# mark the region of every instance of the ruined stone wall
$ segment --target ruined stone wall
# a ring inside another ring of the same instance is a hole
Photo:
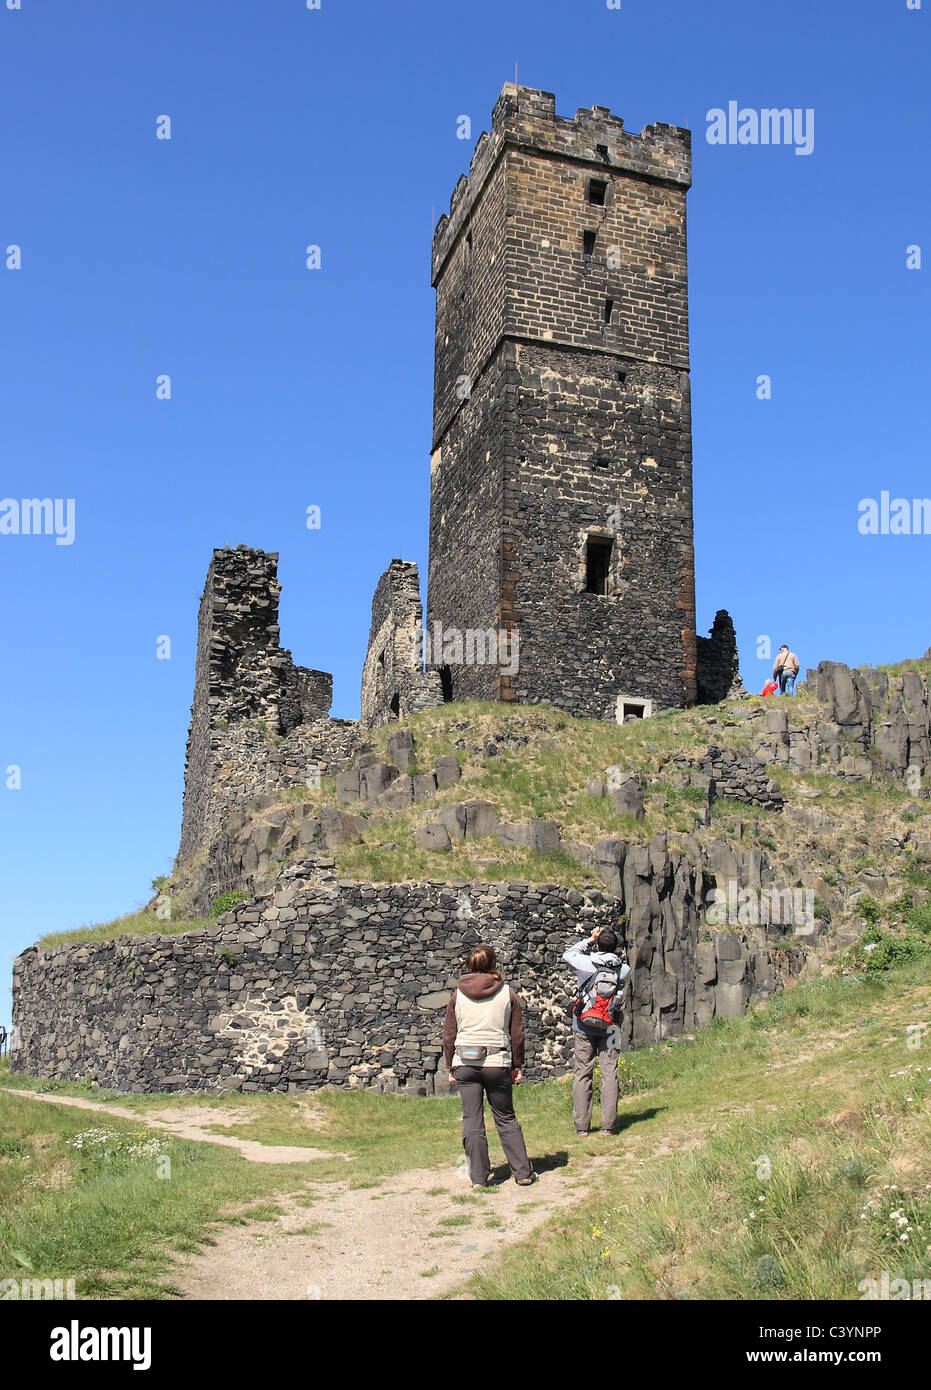
[[[279,646],[277,554],[241,547],[214,551],[200,605],[194,696],[187,748],[182,830],[178,861],[186,860],[207,842],[226,809],[240,797],[305,781],[309,762],[318,758],[326,772],[350,756],[355,746],[354,723],[327,719],[332,697],[332,676],[295,665],[289,651]]]
[[[198,847],[202,847],[213,839],[227,814],[252,798],[299,786],[318,788],[322,777],[332,776],[351,763],[362,736],[358,722],[326,718],[298,726],[282,739],[273,739],[266,731],[249,724],[239,724],[213,734],[210,745],[213,771],[209,789],[209,803],[204,812]]]
[[[553,701],[576,715],[612,718],[620,694],[652,700],[656,709],[691,703],[696,690],[685,208],[690,172],[689,132],[659,124],[634,137],[603,107],[581,112],[571,121],[556,118],[553,95],[508,85],[495,107],[491,133],[479,139],[468,180],[461,180],[435,234],[433,264],[437,318],[428,623],[519,631],[519,672],[463,668],[450,671],[454,698]],[[589,535],[612,545],[606,593],[586,592],[586,548]]]
[[[697,698],[699,704],[719,703],[728,698],[736,698],[746,694],[739,672],[739,661],[736,634],[732,620],[726,610],[718,610],[709,637],[697,637]]]
[[[444,701],[438,672],[423,670],[423,624],[417,564],[395,559],[380,579],[374,595],[368,648],[362,675],[361,722],[368,730],[407,716],[421,709],[438,707]]]
[[[627,913],[626,948],[634,973],[621,1034],[625,1049],[689,1030],[717,1016],[734,1016],[781,984],[765,933],[701,932],[702,871],[667,850],[663,836],[644,846],[605,841],[601,851],[616,896],[543,885],[437,881],[382,886],[339,882],[328,889],[308,881],[319,865],[294,865],[259,898],[235,908],[211,928],[182,935],[119,939],[25,952],[14,962],[14,1021],[22,1043],[13,1056],[13,1070],[37,1076],[92,1077],[101,1085],[128,1090],[187,1089],[300,1090],[325,1084],[430,1093],[445,1087],[440,1037],[446,1001],[470,946],[483,939],[495,945],[506,977],[522,996],[528,1042],[527,1079],[540,1080],[564,1073],[570,1067],[570,1016],[575,978],[560,959],[568,944]],[[781,928],[774,939],[785,948]]]

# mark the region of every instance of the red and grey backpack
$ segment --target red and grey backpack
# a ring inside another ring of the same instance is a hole
[[[589,1032],[605,1034],[620,1023],[623,1016],[619,975],[619,968],[601,966],[581,986],[571,1012]]]

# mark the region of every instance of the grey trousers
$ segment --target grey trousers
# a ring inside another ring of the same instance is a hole
[[[606,1036],[590,1036],[580,1033],[574,1033],[573,1119],[577,1132],[588,1131],[591,1125],[593,1098],[592,1080],[595,1062],[599,1061],[601,1080],[601,1097],[602,1129],[612,1130],[616,1127],[619,1095],[617,1068],[619,1054],[611,1050]]]
[[[528,1157],[521,1129],[513,1108],[513,1086],[510,1068],[456,1065],[455,1070],[456,1085],[461,1095],[463,1110],[463,1145],[467,1158],[470,1181],[474,1183],[484,1183],[490,1170],[488,1145],[484,1115],[484,1098],[487,1093],[498,1136],[515,1180],[531,1176],[532,1166]]]

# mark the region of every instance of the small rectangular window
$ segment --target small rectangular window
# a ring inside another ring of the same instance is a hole
[[[612,315],[614,301],[611,299],[606,299],[604,306],[604,319],[605,323],[611,323]]]
[[[624,701],[622,707],[622,717],[621,722],[625,723],[632,719],[643,719],[645,714],[645,702],[632,702]]]
[[[604,206],[606,199],[607,183],[601,180],[591,179],[588,186],[588,200],[591,205]]]
[[[605,144],[597,144],[595,148],[597,153],[607,162],[609,155],[608,146]]]
[[[607,537],[589,536],[586,543],[586,592],[607,596],[611,557],[613,549],[613,540]]]
[[[583,231],[583,255],[590,256],[594,254],[596,235],[596,231]]]
[[[624,371],[617,371],[617,379],[620,384],[626,383],[627,377],[627,373]]]

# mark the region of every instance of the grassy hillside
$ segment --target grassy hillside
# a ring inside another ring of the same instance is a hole
[[[620,1134],[579,1140],[572,1127],[569,1085],[566,1080],[519,1088],[516,1102],[531,1154],[544,1177],[555,1168],[577,1177],[578,1200],[468,1284],[477,1299],[859,1298],[863,1278],[931,1278],[931,971],[925,955],[905,965],[804,983],[731,1021],[718,1021],[695,1038],[661,1044],[624,1057]],[[277,1193],[295,1193],[324,1216],[329,1183],[377,1189],[384,1177],[411,1168],[449,1169],[461,1155],[457,1098],[414,1099],[334,1091],[307,1097],[234,1095],[196,1100],[223,1121],[222,1131],[265,1142],[313,1146],[331,1156],[287,1167],[246,1162],[234,1152],[146,1130],[146,1115],[192,1105],[184,1096],[95,1096],[134,1109],[139,1121],[63,1109],[16,1095],[32,1083],[2,1070],[0,1101],[0,1278],[78,1278],[77,1297],[141,1297],[171,1294],[173,1253],[195,1250],[225,1223],[258,1216],[274,1224]],[[443,1262],[443,1242],[467,1239],[469,1229],[497,1224],[502,1187],[456,1197],[440,1187],[424,1189],[422,1244],[425,1276]],[[91,1095],[87,1087],[42,1081],[35,1086],[49,1093]],[[159,1179],[153,1141],[172,1160],[171,1181]],[[98,1144],[72,1141],[93,1128],[110,1136]],[[492,1139],[492,1160],[503,1180],[502,1154]]]
[[[791,806],[822,809],[829,822],[820,828],[785,815],[722,799],[713,804],[711,823],[706,825],[697,788],[675,786],[663,764],[675,753],[699,760],[710,743],[747,751],[753,737],[732,706],[698,707],[624,725],[572,719],[552,706],[512,707],[484,704],[453,704],[416,714],[408,722],[416,741],[417,770],[428,771],[439,754],[455,753],[464,771],[460,783],[400,813],[371,806],[346,808],[365,817],[364,843],[332,851],[338,876],[382,883],[428,878],[526,879],[580,887],[597,882],[594,873],[566,848],[548,856],[502,847],[494,837],[455,844],[450,852],[420,850],[415,843],[415,828],[434,819],[441,808],[473,796],[493,802],[501,820],[547,819],[559,822],[563,844],[589,845],[608,835],[642,843],[658,832],[667,833],[671,847],[695,857],[699,847],[722,836],[736,847],[764,851],[778,881],[815,888],[818,915],[830,932],[842,932],[854,922],[864,926],[857,896],[878,891],[868,880],[876,871],[888,880],[880,889],[883,911],[892,926],[926,903],[931,878],[900,841],[917,828],[927,837],[931,823],[927,803],[915,803],[903,783],[884,778],[872,784],[844,781],[825,772],[800,773],[781,766],[768,769]],[[157,882],[172,895],[172,919],[163,922],[150,910],[42,938],[41,947],[126,933],[178,932],[203,923],[190,907],[203,853],[172,879]],[[587,795],[587,785],[612,766],[641,773],[647,784],[644,819],[616,814],[610,798]],[[326,778],[318,791],[298,787],[282,793],[277,804],[294,818],[323,804],[336,804],[332,780]],[[791,728],[807,724],[820,709],[811,696],[753,702],[787,710]],[[391,726],[377,730],[372,739],[376,753],[384,759]],[[304,852],[292,849],[272,861],[271,873]]]

